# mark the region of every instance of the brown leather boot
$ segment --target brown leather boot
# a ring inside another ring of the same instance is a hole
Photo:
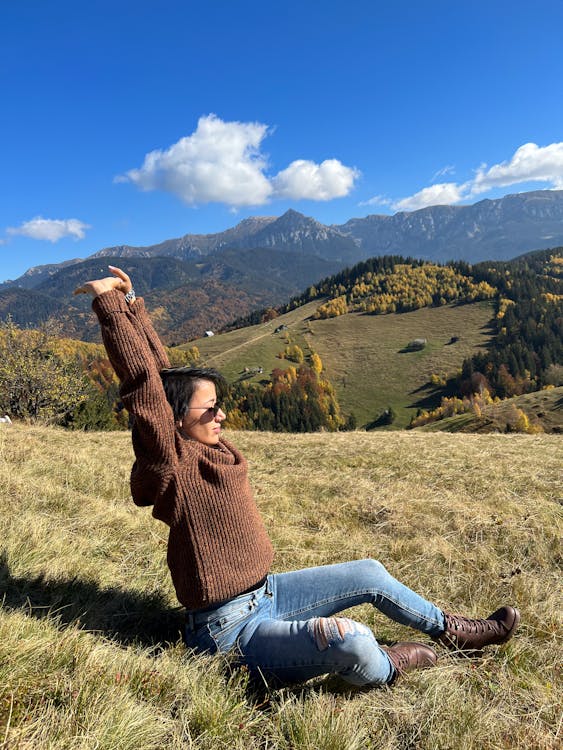
[[[398,677],[403,675],[408,672],[418,668],[427,668],[435,665],[437,661],[437,655],[433,649],[423,644],[415,642],[400,642],[390,647],[380,646],[386,652],[393,667],[395,672],[389,684],[392,684]]]
[[[441,635],[433,639],[452,650],[479,650],[488,645],[504,643],[512,637],[520,621],[520,615],[518,610],[510,606],[503,606],[484,619],[472,619],[456,615],[444,613],[446,629]]]

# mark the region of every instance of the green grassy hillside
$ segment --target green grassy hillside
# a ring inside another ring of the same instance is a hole
[[[326,374],[335,387],[343,412],[356,415],[358,425],[369,423],[388,406],[392,406],[397,415],[393,428],[405,427],[419,406],[426,408],[436,404],[431,390],[425,390],[432,372],[453,371],[461,367],[463,359],[486,346],[490,337],[489,322],[493,314],[491,302],[484,302],[422,309],[407,313],[371,316],[355,313],[324,320],[310,320],[319,304],[317,300],[266,323],[195,341],[205,362],[222,370],[231,381],[241,378],[245,367],[263,367],[264,373],[253,378],[267,377],[274,367],[287,367],[287,362],[275,356],[284,349],[286,340],[299,344],[306,353],[314,350],[320,355]],[[404,350],[414,338],[427,338],[427,346],[421,351],[408,352]],[[289,330],[274,334],[274,330],[283,323]],[[456,343],[449,343],[453,336],[460,337]]]
[[[245,367],[262,366],[266,375],[275,367],[284,367],[288,364],[275,356],[284,349],[286,340],[289,336],[293,342],[306,346],[304,334],[309,328],[307,320],[317,308],[318,303],[314,302],[294,310],[266,323],[247,327],[190,342],[185,348],[195,345],[199,348],[202,358],[206,364],[220,369],[230,381],[236,381],[242,376]],[[275,335],[274,330],[283,324],[289,328]],[[250,380],[261,380],[257,376]]]
[[[274,690],[265,700],[248,691],[244,673],[230,671],[227,660],[188,653],[179,637],[182,620],[166,568],[166,527],[129,500],[128,479],[132,456],[128,433],[69,433],[59,429],[0,425],[0,746],[39,750],[398,750],[508,750],[560,748],[561,684],[558,680],[562,604],[560,596],[561,516],[560,437],[544,435],[427,435],[414,432],[284,435],[237,433],[230,436],[248,457],[255,494],[276,549],[275,572],[372,556],[381,559],[396,576],[444,608],[472,615],[486,614],[505,601],[520,607],[523,622],[516,637],[503,647],[490,647],[480,659],[457,658],[442,650],[437,667],[412,674],[389,688],[354,691],[335,679],[318,679],[301,688]],[[417,635],[364,605],[347,613],[371,627],[384,644]]]
[[[354,412],[360,425],[372,420],[387,407],[391,406],[398,416],[393,427],[405,427],[419,406],[426,407],[434,403],[433,389],[425,389],[432,373],[453,372],[460,368],[464,358],[485,347],[490,338],[489,322],[492,315],[491,303],[482,302],[467,305],[427,308],[400,314],[369,316],[350,314],[327,320],[312,321],[308,339],[320,355],[328,374],[336,389],[341,405],[345,412]],[[415,338],[427,338],[427,346],[422,351],[406,351],[407,344]],[[459,336],[457,343],[449,344],[452,336]]]

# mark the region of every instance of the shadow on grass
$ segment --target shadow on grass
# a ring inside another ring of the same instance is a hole
[[[426,382],[414,389],[409,392],[409,395],[413,395],[419,393],[432,391],[437,393],[442,391],[442,388],[431,384],[430,381],[426,381]]]
[[[78,577],[52,580],[43,573],[34,577],[17,577],[13,575],[3,554],[0,558],[0,605],[4,610],[21,612],[38,619],[47,618],[61,628],[72,626],[100,634],[124,646],[135,643],[145,647],[164,648],[180,639],[183,622],[182,612],[172,608],[157,594],[151,595],[121,589],[117,587],[103,588],[93,581],[82,580]]]
[[[429,411],[434,409],[440,406],[442,398],[444,394],[443,391],[432,389],[424,395],[413,401],[409,404],[409,408],[414,409],[421,409]],[[423,389],[417,389],[419,393]]]
[[[396,352],[400,354],[404,354],[415,353],[421,351],[425,348],[424,347],[416,348],[406,346]]]
[[[250,680],[245,690],[245,698],[255,711],[259,711],[276,716],[287,699],[294,699],[302,701],[322,695],[329,695],[352,699],[356,696],[387,687],[370,685],[354,686],[335,676],[330,676],[311,681],[306,684],[286,685],[263,685],[258,682]]]

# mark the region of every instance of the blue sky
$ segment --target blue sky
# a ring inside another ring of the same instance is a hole
[[[104,247],[121,244],[146,245],[188,233],[218,232],[251,215],[279,215],[290,207],[330,224],[373,213],[391,213],[438,203],[470,203],[522,190],[563,187],[563,1],[494,0],[324,1],[210,0],[110,1],[22,0],[0,4],[0,123],[2,138],[0,224],[0,280],[19,276],[31,266],[86,256]]]

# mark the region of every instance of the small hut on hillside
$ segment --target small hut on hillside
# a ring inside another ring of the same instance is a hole
[[[406,348],[411,351],[416,351],[424,349],[427,343],[427,338],[416,338],[409,342]]]

